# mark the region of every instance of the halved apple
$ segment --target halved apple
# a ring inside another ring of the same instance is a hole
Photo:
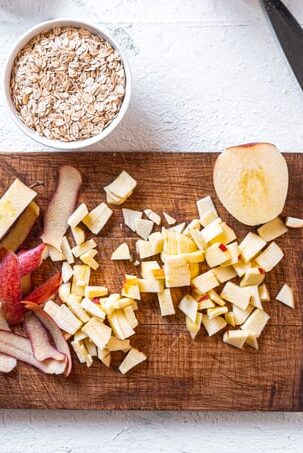
[[[283,156],[274,145],[266,143],[256,143],[227,148],[218,157],[215,165],[213,177],[215,189],[219,198],[223,205],[228,211],[232,215],[239,221],[247,225],[256,225],[263,224],[275,218],[282,212],[286,199],[288,188],[288,171],[287,164]]]

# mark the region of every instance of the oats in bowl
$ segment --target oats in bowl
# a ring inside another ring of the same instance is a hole
[[[70,142],[88,139],[101,133],[113,120],[119,113],[125,94],[125,72],[121,58],[117,51],[113,48],[109,42],[99,35],[93,33],[86,29],[69,26],[55,27],[46,32],[39,34],[32,39],[18,52],[13,65],[10,82],[10,92],[13,104],[21,120],[32,130],[49,139]]]

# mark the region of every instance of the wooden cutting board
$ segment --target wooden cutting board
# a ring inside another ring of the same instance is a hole
[[[48,376],[20,363],[12,374],[0,376],[0,408],[126,409],[245,410],[275,410],[298,411],[303,410],[303,318],[302,292],[303,286],[302,265],[303,251],[302,230],[293,230],[276,241],[285,251],[285,259],[266,277],[273,300],[264,305],[271,318],[260,340],[260,348],[258,352],[248,347],[241,351],[222,343],[222,334],[208,338],[203,328],[194,343],[186,331],[184,315],[178,311],[176,316],[165,318],[160,317],[156,298],[150,295],[143,298],[138,316],[140,323],[132,343],[147,354],[149,360],[124,376],[115,370],[122,358],[118,353],[113,364],[115,369],[108,369],[96,360],[92,368],[88,369],[74,360],[74,367],[70,379]],[[212,172],[216,154],[112,153],[50,153],[0,154],[0,189],[1,195],[14,179],[19,176],[28,186],[37,182],[38,202],[43,210],[47,207],[56,184],[58,167],[63,164],[73,165],[79,169],[84,180],[80,198],[90,209],[105,199],[103,188],[122,170],[126,170],[138,180],[138,186],[131,198],[125,203],[125,207],[140,209],[150,208],[160,213],[164,210],[181,221],[188,221],[197,216],[195,200],[210,194],[213,198],[220,214],[236,231],[240,240],[249,229],[238,223],[225,211],[216,198],[212,182]],[[114,215],[98,239],[99,254],[102,264],[95,281],[109,287],[112,292],[120,290],[124,273],[135,273],[139,270],[131,264],[114,263],[109,260],[112,250],[126,238],[133,248],[137,236],[123,225],[121,208],[114,208]],[[290,188],[284,214],[303,217],[302,195],[303,173],[303,154],[286,154],[290,172]],[[296,306],[294,311],[275,301],[274,297],[285,281],[294,288]],[[45,263],[42,270],[35,278],[36,285],[53,272],[52,265]],[[43,220],[35,229],[27,245],[37,244]]]

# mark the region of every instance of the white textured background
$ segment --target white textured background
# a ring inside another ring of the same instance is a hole
[[[130,110],[123,124],[99,146],[99,150],[219,150],[225,146],[241,142],[265,140],[274,142],[283,150],[303,150],[303,95],[293,77],[257,0],[19,0],[0,0],[0,63],[2,67],[8,51],[20,34],[40,21],[52,18],[73,16],[104,25],[127,52],[133,72],[134,92]],[[302,415],[298,414],[129,412],[116,412],[0,411],[0,453],[65,453],[129,452],[220,453],[251,452],[298,453],[303,451]],[[42,150],[39,146],[18,131],[7,114],[0,94],[0,141],[2,150]],[[303,24],[303,0],[289,0],[285,2]]]

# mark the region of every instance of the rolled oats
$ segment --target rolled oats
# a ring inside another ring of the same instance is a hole
[[[67,27],[53,29],[45,33],[37,35],[18,53],[14,63],[10,83],[11,97],[20,118],[26,125],[42,136],[67,142],[86,139],[101,133],[113,120],[117,115],[123,102],[125,91],[125,74],[121,58],[117,52],[105,39],[83,28]]]

